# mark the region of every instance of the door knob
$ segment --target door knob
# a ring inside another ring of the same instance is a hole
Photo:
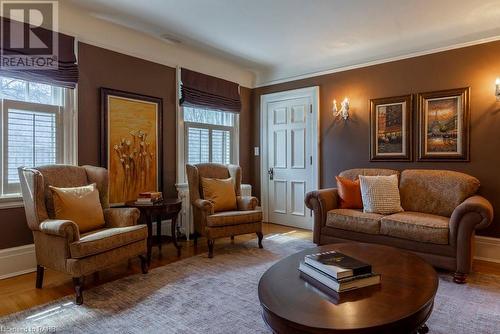
[[[272,180],[273,180],[274,175],[274,171],[272,167],[271,168],[270,167],[268,171],[269,179]]]

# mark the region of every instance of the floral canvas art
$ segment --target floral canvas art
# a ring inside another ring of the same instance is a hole
[[[135,200],[140,192],[159,190],[159,182],[161,174],[159,166],[161,151],[161,144],[159,127],[161,115],[161,104],[154,98],[144,97],[133,94],[107,90],[103,88],[103,121],[104,125],[103,134],[106,154],[104,158],[109,174],[110,183],[109,192],[110,203],[123,203],[127,201]]]

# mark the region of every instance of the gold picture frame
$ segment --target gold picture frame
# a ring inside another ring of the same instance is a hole
[[[418,161],[470,161],[470,87],[462,88],[422,93],[418,94],[419,126],[419,148]]]
[[[374,99],[370,100],[370,161],[412,161],[412,129],[413,107],[413,100],[412,95],[400,96]]]

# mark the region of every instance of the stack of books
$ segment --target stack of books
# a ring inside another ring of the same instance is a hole
[[[371,265],[365,263],[339,252],[332,251],[315,254],[306,255],[304,259],[300,264],[299,269],[302,278],[313,284],[317,283],[330,289],[338,293],[378,284],[380,283],[380,274],[373,273]]]
[[[141,192],[135,203],[139,205],[149,205],[162,201],[162,193],[160,192]]]

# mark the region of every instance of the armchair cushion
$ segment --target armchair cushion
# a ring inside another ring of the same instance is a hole
[[[133,243],[147,238],[147,227],[144,225],[136,225],[132,226],[109,228],[103,229],[87,233],[82,235],[79,240],[70,244],[70,253],[72,258],[81,258],[101,253]]]
[[[436,244],[443,244],[445,245],[449,243],[449,218],[447,217],[423,213],[417,212],[411,212],[407,211],[383,217],[381,220],[381,234],[382,234],[405,239]]]
[[[116,227],[123,227],[136,225],[138,218],[139,220],[140,212],[137,208],[109,208],[104,210],[104,217],[105,223],[107,228]]]
[[[78,225],[79,229],[82,233],[97,229],[103,226],[105,222],[101,205],[99,198],[99,194],[95,183],[87,186],[66,188],[61,188],[50,186],[54,202],[55,219],[65,219],[73,221]]]
[[[203,192],[203,198],[213,203],[215,212],[234,210],[237,208],[236,194],[232,178],[222,179],[209,178],[201,177],[201,180]]]
[[[249,223],[262,222],[262,210],[248,210],[246,211],[228,211],[216,213],[207,217],[207,226],[212,227],[217,227],[235,225]]]

